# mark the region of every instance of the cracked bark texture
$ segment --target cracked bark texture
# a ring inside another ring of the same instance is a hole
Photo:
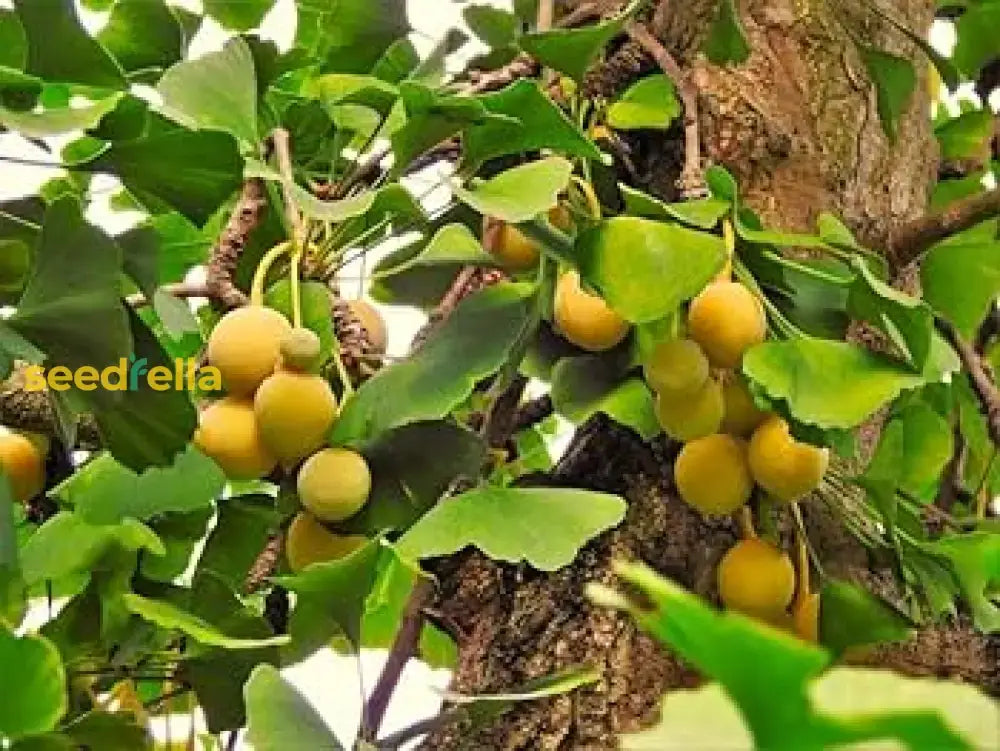
[[[839,214],[862,241],[874,248],[889,248],[896,227],[924,213],[938,158],[930,127],[923,77],[928,63],[914,45],[873,12],[866,0],[741,0],[737,4],[753,54],[746,65],[715,67],[698,52],[717,6],[717,0],[662,3],[650,20],[657,35],[691,74],[700,92],[702,152],[707,163],[723,164],[737,177],[745,200],[770,226],[810,232],[821,211]],[[645,446],[632,433],[599,416],[580,428],[570,451],[546,482],[622,493],[630,505],[623,525],[587,546],[572,566],[548,575],[523,566],[498,565],[472,551],[440,564],[438,608],[464,632],[453,689],[471,694],[502,691],[568,666],[588,664],[602,672],[600,683],[569,695],[522,705],[476,734],[457,724],[440,729],[423,744],[424,749],[554,750],[616,748],[616,736],[657,719],[659,698],[669,689],[696,685],[699,678],[688,666],[640,633],[626,617],[591,606],[582,595],[587,581],[611,582],[610,564],[615,558],[640,559],[698,593],[713,599],[715,564],[737,536],[732,521],[705,521],[677,499],[671,481],[672,450],[661,445]],[[915,675],[957,676],[1000,694],[997,644],[962,626],[925,629],[908,644],[883,646],[861,659]],[[888,561],[876,560],[855,541],[820,502],[805,503],[806,524],[829,574],[860,582],[891,600],[899,597]],[[880,48],[913,60],[921,79],[894,146],[885,137],[877,114],[875,92],[846,28]],[[610,96],[650,68],[627,43],[587,79],[589,92]],[[672,199],[679,161],[669,133],[648,148],[644,166],[657,193]],[[934,18],[932,0],[888,0],[879,6],[922,36]]]

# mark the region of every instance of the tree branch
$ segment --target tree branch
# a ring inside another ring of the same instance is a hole
[[[1000,393],[981,357],[968,342],[964,340],[952,324],[938,317],[936,323],[938,329],[956,351],[971,379],[973,387],[986,414],[989,431],[992,441],[1000,447]]]
[[[1000,188],[955,202],[942,211],[922,217],[903,226],[895,233],[889,254],[896,271],[902,270],[918,259],[935,244],[956,233],[969,229],[982,222],[1000,215]]]
[[[211,293],[211,297],[219,301],[225,308],[230,309],[243,306],[248,303],[248,298],[235,284],[234,277],[239,260],[249,240],[251,234],[261,221],[267,203],[265,186],[261,179],[253,178],[244,182],[241,194],[226,226],[212,251],[208,267],[206,284]]]
[[[183,299],[200,297],[211,298],[213,295],[213,291],[207,283],[203,284],[199,284],[182,282],[182,283],[162,285],[159,289],[174,297]],[[135,308],[142,307],[152,303],[143,293],[137,293],[127,297],[125,300],[128,305]]]
[[[688,196],[700,194],[704,188],[704,178],[701,167],[700,121],[697,89],[674,58],[646,26],[634,21],[626,23],[625,29],[630,38],[644,49],[656,62],[666,76],[672,80],[682,101],[684,112],[684,126],[685,148],[684,164],[680,179],[680,185],[683,195]]]
[[[294,233],[296,249],[303,249],[307,238],[302,217],[297,208],[293,192],[294,182],[294,174],[291,156],[291,149],[290,136],[287,130],[283,128],[276,128],[272,133],[271,139],[273,144],[281,178],[282,193],[285,205],[285,212],[289,226]]]

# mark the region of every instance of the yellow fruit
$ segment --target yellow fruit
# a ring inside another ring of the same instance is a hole
[[[45,456],[33,441],[21,434],[11,433],[0,437],[0,467],[7,479],[14,501],[25,502],[40,494],[45,484]]]
[[[775,620],[786,610],[792,599],[795,587],[795,571],[789,556],[769,543],[756,538],[749,538],[739,542],[726,553],[719,565],[717,573],[720,597],[727,608],[767,620]]]
[[[231,397],[226,397],[209,406],[199,415],[199,426],[194,437],[194,443],[202,452],[214,460],[230,480],[245,481],[259,479],[271,473],[276,465],[276,459],[266,447],[261,439],[257,420],[252,402]]]
[[[293,329],[284,336],[280,343],[281,365],[287,369],[303,372],[314,372],[319,367],[322,347],[319,337],[310,329],[299,327]]]
[[[695,394],[704,387],[709,377],[709,363],[700,347],[689,339],[666,340],[658,345],[643,368],[646,381],[656,392],[666,392],[678,396]]]
[[[548,211],[548,216],[549,222],[558,229],[564,232],[569,232],[573,226],[573,218],[571,213],[568,208],[562,204],[558,204]]]
[[[367,333],[372,346],[372,351],[377,354],[384,354],[387,348],[388,334],[386,323],[380,312],[372,305],[363,299],[348,300],[348,306],[361,323]]]
[[[298,475],[298,493],[302,504],[320,520],[330,522],[342,521],[354,515],[363,507],[371,491],[371,476],[367,462],[360,454],[346,449],[329,448],[316,453],[303,464]]]
[[[505,268],[515,271],[524,271],[535,267],[538,263],[540,255],[539,247],[533,240],[522,233],[516,226],[504,223],[500,230],[497,240],[491,252]]]
[[[773,415],[757,428],[750,441],[749,460],[754,479],[765,490],[778,500],[788,502],[794,501],[804,496],[818,487],[826,471],[829,461],[829,451],[797,441],[791,436],[787,422]]]
[[[792,620],[795,632],[801,639],[813,643],[819,643],[819,619],[821,602],[819,594],[809,594],[804,597],[797,599],[792,608]]]
[[[291,326],[279,312],[263,306],[250,306],[229,312],[219,322],[211,334],[208,344],[208,361],[220,370],[224,387],[232,396],[248,396],[274,371],[279,359],[281,342],[291,330]]]
[[[254,405],[260,436],[264,444],[277,459],[284,463],[293,463],[305,458],[322,447],[337,415],[338,407],[336,398],[328,382],[322,376],[288,371],[278,371],[263,382],[257,391],[254,401]]]
[[[722,422],[724,411],[722,388],[715,379],[709,378],[702,389],[691,395],[682,394],[678,396],[667,392],[658,393],[656,399],[656,412],[660,425],[671,438],[684,442],[695,440],[718,432]]]
[[[287,532],[286,543],[286,556],[292,571],[297,573],[312,564],[336,560],[347,556],[364,546],[367,542],[366,537],[355,535],[338,535],[330,532],[312,515],[306,512],[300,512],[293,520]]]
[[[745,504],[750,498],[753,488],[753,483],[747,458],[747,450],[744,441],[723,434],[714,434],[686,443],[675,463],[675,480],[679,493],[684,501],[705,515],[725,515],[730,514]]]
[[[758,409],[744,381],[739,376],[733,376],[727,380],[723,387],[723,395],[725,411],[722,427],[723,431],[741,437],[749,437],[758,426],[768,417],[768,413]]]
[[[561,334],[568,340],[579,347],[592,352],[604,351],[612,348],[624,340],[629,330],[629,324],[606,304],[602,298],[587,292],[582,288],[579,273],[572,271],[562,275],[558,281],[555,294],[554,309],[554,321]]]
[[[762,308],[751,292],[741,284],[733,282],[715,282],[708,285],[691,303],[688,316],[689,331],[692,339],[701,345],[712,365],[722,368],[736,368],[747,348],[762,342],[766,335],[766,320]]]

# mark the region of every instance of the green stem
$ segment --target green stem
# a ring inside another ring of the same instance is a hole
[[[851,281],[847,279],[843,279],[785,257],[773,251],[764,251],[763,255],[770,260],[778,264],[794,270],[807,276],[832,284],[839,286],[850,286]]]
[[[756,281],[742,262],[734,257],[733,270],[735,277],[754,294],[764,306],[768,314],[774,322],[779,332],[790,339],[801,338],[808,338],[806,334],[787,319],[762,291]]]
[[[293,250],[293,243],[286,242],[278,245],[267,252],[261,260],[255,272],[251,287],[251,304],[259,306],[264,304],[264,287],[267,275],[271,267],[277,259]]]

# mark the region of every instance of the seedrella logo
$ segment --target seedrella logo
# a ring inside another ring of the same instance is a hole
[[[100,370],[93,366],[84,366],[74,370],[64,366],[57,366],[47,370],[41,365],[31,365],[25,371],[24,391],[54,390],[58,392],[67,391],[72,387],[85,392],[94,391],[99,388],[108,391],[137,391],[146,386],[154,391],[185,390],[199,389],[207,391],[220,390],[222,383],[221,373],[217,368],[210,366],[199,367],[196,359],[174,359],[173,368],[163,365],[150,367],[147,358],[138,358],[133,354],[126,358],[121,358],[116,365],[111,365]]]

